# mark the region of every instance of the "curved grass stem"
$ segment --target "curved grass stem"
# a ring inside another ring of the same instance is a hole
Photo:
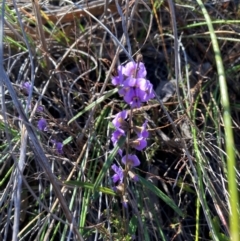
[[[236,166],[234,147],[234,140],[233,136],[231,116],[229,100],[228,91],[225,75],[224,68],[218,43],[216,34],[215,33],[211,19],[202,1],[201,0],[197,0],[206,21],[209,30],[215,56],[217,70],[220,88],[222,102],[223,112],[224,126],[226,142],[227,164],[227,175],[229,191],[230,197],[229,196],[230,210],[230,218],[229,216],[230,224],[230,235],[232,241],[239,241],[239,228],[238,203],[239,205],[238,197],[235,166]]]

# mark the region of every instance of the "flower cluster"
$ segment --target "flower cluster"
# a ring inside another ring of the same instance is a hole
[[[62,153],[63,155],[63,143],[61,142],[57,142],[57,141],[52,139],[52,140],[49,141],[53,144],[53,145],[57,153],[61,155]],[[37,126],[40,131],[46,131],[48,130],[47,123],[46,119],[44,118],[42,118],[38,121]]]
[[[37,124],[37,128],[41,131],[48,131],[48,125],[46,119],[42,117],[38,122]],[[58,142],[55,140],[50,140],[50,141],[53,145],[57,153],[61,155],[63,154],[63,144],[62,142]],[[32,87],[32,85],[29,81],[22,83],[22,86],[21,86],[23,90],[26,95],[29,95],[30,91]],[[39,105],[37,108],[37,112],[43,112],[44,109],[43,106]]]
[[[119,66],[118,69],[118,76],[114,77],[112,80],[112,84],[120,87],[119,92],[120,96],[123,96],[125,102],[129,104],[132,108],[138,108],[143,104],[141,103],[146,102],[151,99],[154,98],[153,87],[149,80],[146,79],[146,75],[147,73],[144,64],[141,62],[138,63],[134,62],[130,62],[123,66]]]
[[[142,103],[146,102],[151,99],[154,98],[153,87],[149,80],[146,79],[146,75],[147,73],[144,64],[141,62],[130,62],[123,66],[118,66],[118,75],[112,78],[112,84],[119,87],[119,92],[120,96],[123,96],[124,101],[129,104],[131,108],[137,108],[141,107]],[[115,117],[112,122],[116,130],[112,133],[111,140],[114,146],[116,145],[121,136],[126,136],[127,131],[129,131],[129,125],[127,121],[128,115],[129,115],[128,111],[124,110],[115,115]],[[129,146],[139,151],[143,150],[147,145],[147,139],[149,134],[147,130],[147,122],[146,120],[142,126],[134,126],[133,130],[136,136],[129,141]],[[123,150],[121,149],[117,152],[121,155],[122,163],[123,164],[128,167],[129,171],[132,167],[140,166],[140,161],[136,155],[132,154],[123,155]],[[113,183],[123,183],[124,174],[123,169],[115,164],[111,168],[115,173],[112,177]],[[133,176],[133,180],[137,180],[136,176]]]

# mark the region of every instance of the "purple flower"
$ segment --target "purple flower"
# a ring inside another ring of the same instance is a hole
[[[63,154],[63,143],[59,142],[56,142],[55,145],[56,150],[59,154]]]
[[[136,182],[140,181],[139,180],[139,176],[138,178],[137,174],[133,173],[135,172],[129,171],[128,174],[131,179]]]
[[[115,173],[112,177],[113,182],[115,183],[119,181],[121,184],[123,181],[123,170],[115,164],[111,166],[112,169]]]
[[[147,91],[149,87],[149,83],[152,85],[149,81],[150,80],[147,80],[143,78],[139,78],[137,82],[137,85],[141,90],[146,91]]]
[[[123,75],[122,71],[123,72],[124,67],[120,65],[119,67],[118,65],[118,76],[113,77],[112,80],[112,84],[116,86],[116,85],[120,85],[122,84],[124,79]]]
[[[126,165],[127,164],[131,166],[132,167],[139,166],[140,164],[140,162],[137,156],[135,155],[128,154],[127,156],[125,155],[122,159],[122,163]]]
[[[36,110],[39,112],[42,112],[44,110],[43,106],[39,105]]]
[[[124,130],[123,130],[119,128],[115,130],[112,134],[111,141],[112,141],[114,146],[115,146],[117,142],[120,138],[120,137],[124,135],[125,137],[125,133]]]
[[[56,149],[59,154],[63,154],[63,143],[59,142],[57,142],[56,145]]]
[[[128,206],[128,202],[127,201],[123,201],[122,203],[124,208],[127,208]]]
[[[22,88],[27,92],[25,93],[29,94],[31,87],[32,86],[30,82],[25,82],[22,84]]]
[[[62,142],[58,142],[55,140],[51,140],[51,141],[54,145],[56,150],[58,153],[59,154],[63,154],[63,143]]]
[[[118,76],[112,78],[112,84],[121,86],[118,91],[120,96],[122,96],[126,103],[130,105],[132,109],[141,107],[142,103],[147,101],[155,97],[153,90],[153,86],[150,81],[145,78],[147,73],[143,63],[130,62],[123,66],[118,66]],[[116,129],[112,134],[111,140],[115,146],[121,136],[126,136],[126,132],[129,131],[128,124],[126,120],[128,116],[128,112],[125,110],[115,115],[115,116],[112,122]],[[149,135],[147,128],[147,120],[141,127],[137,126],[134,127],[134,130],[137,136],[130,141],[130,146],[140,151],[144,149],[147,145],[147,139]],[[140,161],[136,155],[130,154],[123,156],[123,150],[119,149],[118,152],[122,159],[122,163],[126,165],[129,173],[130,172],[130,168],[135,167],[140,165]],[[113,164],[112,169],[116,172],[112,178],[114,183],[118,181],[122,184],[124,174],[122,169]],[[136,181],[139,179],[137,175],[133,174],[131,178]],[[123,200],[123,203],[126,207],[127,203]]]
[[[120,149],[119,148],[118,153],[122,158],[123,151],[124,150]]]
[[[141,107],[143,98],[145,94],[146,93],[138,88],[129,88],[129,90],[124,97],[124,100],[133,108],[137,108]]]
[[[151,99],[155,97],[153,90],[153,86],[148,79],[147,82],[145,90],[146,95],[144,97],[144,101],[149,101],[147,100]]]
[[[46,131],[47,129],[47,121],[43,118],[41,118],[38,122],[37,126],[40,131]]]
[[[123,125],[125,121],[124,121],[127,117],[128,116],[128,112],[125,110],[121,112],[119,112],[119,113],[115,115],[115,117],[112,122],[113,124],[116,128],[120,128],[121,126],[122,125]]]
[[[119,90],[119,94],[123,96],[124,96],[124,100],[133,107],[133,104],[135,107],[140,105],[140,102],[145,102],[149,100],[150,99],[154,98],[153,87],[153,86],[150,82],[150,81],[143,78],[137,78],[128,77],[124,82],[124,86],[123,88]],[[134,101],[136,98],[138,101],[139,102]]]
[[[118,92],[120,96],[125,96],[131,88],[129,87],[123,87],[121,88],[120,88]]]
[[[145,138],[141,137],[131,142],[131,146],[137,150],[141,151],[142,150],[147,146],[147,142]]]
[[[125,67],[121,66],[118,67],[118,76],[112,78],[112,83],[115,85],[122,85],[122,88],[119,89],[119,95],[124,97],[124,100],[133,108],[138,108],[140,107],[142,102],[145,102],[152,98],[154,98],[153,87],[153,86],[150,82],[150,81],[145,78],[147,73],[144,65],[142,62],[138,63],[134,62],[130,62],[125,65]],[[124,77],[125,75],[126,79],[124,81]]]
[[[142,62],[138,63],[134,62],[130,62],[126,64],[124,69],[123,70],[123,74],[128,77],[139,78],[145,78],[147,73],[144,65]]]
[[[145,121],[143,125],[141,126],[143,127],[134,127],[134,129],[136,133],[139,138],[141,137],[146,138],[148,138],[149,134],[149,132],[147,130],[147,121]]]
[[[138,182],[139,181],[139,177],[135,174],[132,179],[134,180],[132,181]]]
[[[147,84],[147,80],[144,78],[136,78],[131,77],[127,78],[124,82],[124,86],[126,87],[130,86],[128,87],[136,87],[142,89],[144,91],[146,90],[148,86]]]
[[[128,206],[128,200],[125,194],[124,196],[123,194],[122,199],[122,203],[124,208],[127,208]]]

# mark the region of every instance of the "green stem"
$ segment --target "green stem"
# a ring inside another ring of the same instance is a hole
[[[202,1],[200,0],[196,0],[201,8],[203,14],[207,23],[210,34],[215,55],[216,64],[218,75],[221,95],[223,111],[224,126],[226,141],[227,164],[228,174],[227,176],[228,180],[228,185],[230,197],[229,196],[230,206],[230,218],[229,216],[230,224],[230,233],[232,241],[239,241],[239,232],[238,201],[238,197],[236,177],[236,173],[235,169],[236,165],[234,147],[234,139],[233,134],[230,108],[228,92],[223,64],[219,47],[214,29],[212,24],[211,19]]]

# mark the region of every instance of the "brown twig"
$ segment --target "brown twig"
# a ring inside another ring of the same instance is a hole
[[[47,57],[48,50],[46,42],[46,40],[43,28],[42,20],[40,12],[39,3],[38,5],[38,0],[32,0],[32,4],[34,13],[35,14],[36,22],[36,27],[38,32],[40,43],[41,41],[41,47],[45,55],[45,59],[47,71],[49,71],[51,68],[51,62],[49,60],[48,55]]]

